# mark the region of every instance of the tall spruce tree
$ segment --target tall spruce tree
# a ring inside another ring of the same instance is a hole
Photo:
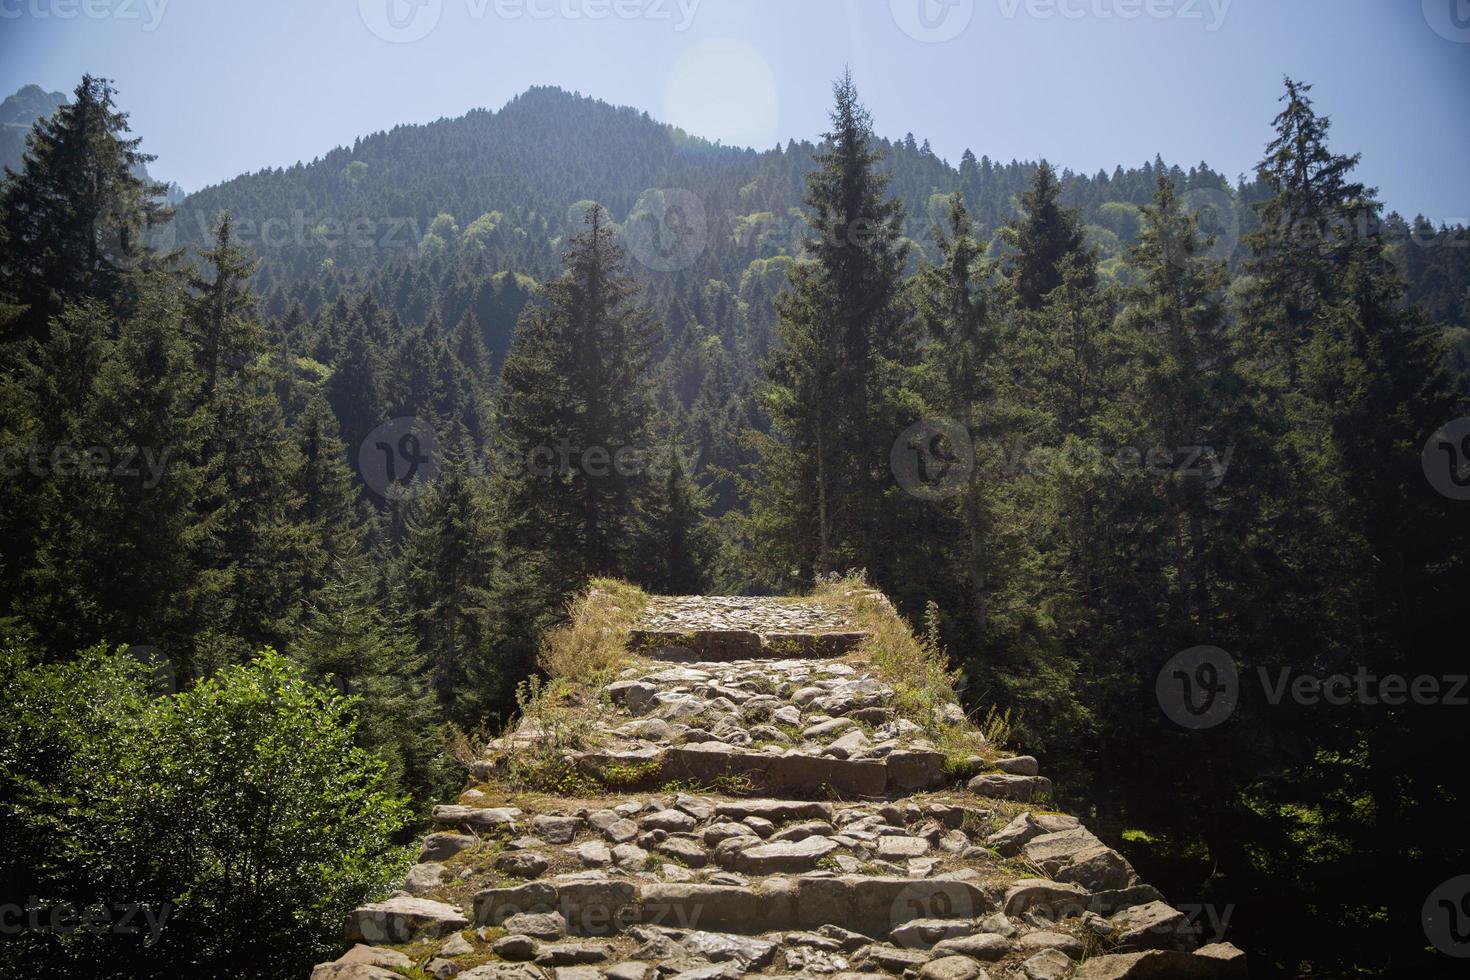
[[[203,481],[198,459],[208,424],[197,404],[198,381],[177,292],[168,282],[145,283],[134,314],[118,324],[94,302],[85,304],[55,321],[48,350],[60,339],[116,330],[118,338],[94,370],[81,401],[64,410],[68,431],[56,445],[68,456],[85,447],[79,459],[58,468],[56,454],[41,454],[49,462],[34,484],[35,553],[22,569],[23,596],[20,608],[52,650],[68,652],[99,641],[156,647],[185,667],[196,623],[194,605],[202,584],[193,549],[202,525],[194,509]],[[44,373],[49,359],[35,365]]]
[[[508,543],[516,551],[555,560],[539,562],[548,598],[569,594],[594,574],[627,574],[629,553],[634,544],[634,500],[647,463],[647,434],[652,411],[649,360],[659,329],[639,304],[639,287],[627,270],[606,211],[596,205],[586,211],[583,230],[570,239],[562,275],[543,287],[543,302],[528,308],[517,329],[501,375],[496,418],[496,457],[510,462],[498,475],[507,503]]]
[[[996,364],[999,337],[989,308],[988,265],[983,263],[969,214],[959,193],[951,196],[947,230],[938,240],[941,262],[920,272],[914,283],[917,313],[927,335],[917,384],[933,414],[962,424],[972,450],[975,443],[996,444],[1004,437],[1002,414],[997,403]],[[958,595],[946,596],[931,583],[927,591],[946,611],[959,617],[971,639],[985,630],[996,570],[991,563],[999,556],[992,546],[994,485],[981,475],[974,473],[951,502],[962,546],[956,576],[964,585]],[[933,568],[933,555],[921,559]]]
[[[492,580],[494,564],[491,530],[487,523],[483,489],[475,478],[454,468],[412,502],[408,516],[410,530],[402,550],[400,576],[416,629],[418,650],[425,656],[432,690],[446,716],[466,725],[477,721],[486,701],[483,682],[494,666],[490,629],[493,617]]]
[[[1279,481],[1273,515],[1253,536],[1253,546],[1282,569],[1269,603],[1271,633],[1252,651],[1262,668],[1321,676],[1337,672],[1373,678],[1445,676],[1458,649],[1449,611],[1467,586],[1466,563],[1453,542],[1466,540],[1468,514],[1437,495],[1424,478],[1421,449],[1430,432],[1466,410],[1441,371],[1442,339],[1405,297],[1373,192],[1351,178],[1358,157],[1336,154],[1327,146],[1328,120],[1314,111],[1306,85],[1288,79],[1275,135],[1257,172],[1272,194],[1260,204],[1262,228],[1251,237],[1241,315],[1244,336],[1253,341],[1252,376],[1262,392],[1261,411],[1278,433]],[[1317,893],[1337,896],[1332,909],[1318,909],[1301,924],[1313,947],[1336,950],[1341,961],[1408,973],[1428,970],[1416,910],[1445,867],[1466,861],[1465,847],[1450,826],[1470,789],[1460,772],[1416,755],[1413,746],[1444,743],[1449,716],[1434,705],[1394,704],[1373,687],[1344,704],[1287,699],[1272,706],[1266,723],[1272,744],[1299,747],[1276,755],[1252,788],[1253,838],[1285,842],[1253,853],[1257,881],[1275,878],[1285,866],[1302,891],[1282,897],[1262,884],[1251,907],[1262,925],[1278,909],[1303,907]],[[1306,821],[1313,827],[1310,849],[1286,842]],[[1408,858],[1396,844],[1412,832],[1427,844]],[[1353,853],[1351,873],[1335,854]],[[1337,910],[1382,909],[1371,917]]]
[[[1285,78],[1284,106],[1273,122],[1275,132],[1257,169],[1257,181],[1271,194],[1256,206],[1260,226],[1246,238],[1252,253],[1245,267],[1255,280],[1254,304],[1248,317],[1265,352],[1270,352],[1290,384],[1297,377],[1299,349],[1306,340],[1306,330],[1324,303],[1335,302],[1338,272],[1354,239],[1378,216],[1364,185],[1350,178],[1360,156],[1334,154],[1327,145],[1331,119],[1317,114],[1309,94],[1313,86]]]
[[[635,579],[651,591],[667,594],[703,594],[708,583],[715,553],[715,541],[707,516],[709,492],[692,479],[674,426],[670,424],[666,444],[651,462],[647,481],[637,501],[637,534],[639,542],[632,566]]]
[[[1063,208],[1060,203],[1060,187],[1053,169],[1044,160],[1034,175],[1030,189],[1020,196],[1020,216],[1008,220],[999,231],[1000,240],[1016,253],[1005,260],[1003,271],[1010,284],[1016,301],[1021,308],[1034,311],[1041,308],[1047,296],[1063,282],[1064,260],[1069,256],[1080,256],[1086,253],[1080,219],[1076,211]],[[1092,285],[1094,273],[1086,268],[1083,288]]]
[[[128,137],[127,115],[116,109],[111,81],[85,74],[73,94],[72,101],[32,128],[19,172],[8,171],[0,197],[0,299],[21,308],[3,336],[41,338],[50,319],[71,304],[88,299],[119,300],[129,273],[149,256],[143,233],[171,216],[160,202],[165,189],[136,175],[153,157],[139,151],[140,140]]]
[[[784,585],[822,573],[862,566],[881,582],[892,557],[884,528],[890,519],[882,503],[893,478],[888,471],[888,450],[904,427],[895,406],[901,395],[901,370],[913,362],[913,340],[900,296],[906,253],[901,202],[885,197],[889,177],[881,171],[870,119],[849,72],[834,85],[833,123],[807,182],[805,217],[811,232],[802,240],[803,259],[790,267],[790,288],[777,299],[777,343],[768,360],[759,402],[772,421],[773,435],[752,437],[761,457],[748,487],[753,494],[749,524],[765,578]]]
[[[206,532],[198,542],[197,560],[209,587],[208,608],[200,611],[213,652],[206,660],[241,659],[263,644],[284,646],[300,607],[299,580],[291,573],[300,545],[290,519],[299,502],[292,488],[292,478],[301,465],[300,448],[288,432],[266,357],[267,343],[248,281],[257,266],[233,238],[231,219],[225,214],[217,225],[213,246],[202,253],[203,270],[187,272],[186,318],[200,378],[199,406],[208,420],[200,461],[205,481],[196,505]]]

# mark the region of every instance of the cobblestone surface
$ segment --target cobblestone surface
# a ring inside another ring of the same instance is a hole
[[[503,793],[492,788],[502,759],[549,737],[529,721],[502,739],[479,773],[490,781],[433,810],[434,826],[400,892],[353,912],[346,931],[358,945],[339,960],[317,967],[312,980],[391,980],[409,967],[440,980],[642,980],[758,977],[911,978],[930,980],[1163,977],[1244,980],[1245,956],[1228,943],[1201,947],[1191,922],[1075,818],[1033,808],[1051,789],[1031,756],[1001,757],[967,723],[958,705],[937,706],[943,720],[966,734],[946,757],[904,712],[894,689],[866,662],[777,655],[764,637],[855,632],[843,609],[777,599],[655,597],[640,625],[646,633],[717,634],[736,632],[763,637],[760,657],[720,656],[676,664],[656,645],[606,687],[596,702],[602,739],[567,754],[567,762],[597,785],[632,778],[651,784],[592,799]]]

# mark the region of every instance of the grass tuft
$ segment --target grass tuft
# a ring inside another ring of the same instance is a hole
[[[648,595],[635,586],[614,579],[593,579],[587,590],[569,603],[569,624],[549,632],[542,644],[537,664],[550,678],[567,680],[590,686],[599,686],[607,682],[628,660],[627,636],[638,621],[648,601]]]

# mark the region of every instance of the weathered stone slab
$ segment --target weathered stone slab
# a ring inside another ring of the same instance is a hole
[[[1038,865],[1049,874],[1054,874],[1061,868],[1070,863],[1073,856],[1092,847],[1101,846],[1101,841],[1087,829],[1080,828],[1037,836],[1023,846],[1026,858]]]
[[[345,963],[334,962],[316,965],[309,980],[402,980],[403,974],[384,967],[366,963]]]
[[[557,911],[558,890],[556,886],[548,882],[537,881],[518,886],[487,889],[476,894],[474,902],[475,920],[477,925],[497,926],[510,916],[520,913]]]
[[[1107,920],[1118,933],[1118,950],[1125,951],[1156,949],[1169,950],[1189,950],[1195,945],[1194,930],[1188,919],[1183,913],[1160,901],[1122,909]]]
[[[810,836],[797,840],[774,841],[740,849],[734,852],[731,866],[740,871],[751,874],[791,873],[811,870],[821,858],[831,853],[838,845],[830,839],[822,836]]]
[[[451,905],[425,899],[401,897],[362,906],[349,914],[347,928],[347,940],[372,945],[394,945],[413,941],[420,938],[435,938],[469,926],[469,920]]]
[[[1088,891],[1076,885],[1059,883],[1046,879],[1020,879],[1007,890],[1004,901],[1003,910],[1008,916],[1015,916],[1033,908],[1040,908],[1056,917],[1066,914],[1078,914],[1090,908]]]
[[[1014,944],[1003,935],[989,932],[982,932],[971,935],[944,939],[935,945],[934,952],[941,955],[956,954],[987,961],[995,961],[1001,959],[1011,952]]]
[[[316,965],[311,975],[311,980],[401,980],[401,975],[392,968],[398,967],[412,967],[412,962],[408,956],[395,950],[379,948],[359,943],[333,962]]]
[[[630,881],[608,879],[562,880],[558,883],[558,909],[566,921],[568,930],[572,934],[590,936],[606,935],[619,931],[628,924],[638,921],[635,886]]]
[[[899,792],[931,789],[944,783],[943,767],[945,758],[939,751],[898,749],[883,757],[887,771],[887,787],[890,794]]]
[[[1051,781],[1045,777],[1022,776],[999,773],[987,773],[975,777],[967,784],[970,791],[985,797],[1026,802],[1051,794],[1052,788]]]
[[[919,969],[918,976],[921,980],[987,980],[988,975],[981,965],[969,957],[954,955],[932,960]]]
[[[1248,973],[1245,954],[1228,942],[1204,947],[1193,953],[1161,950],[1098,956],[1082,962],[1074,976],[1078,980],[1246,980]]]
[[[523,815],[521,810],[515,807],[501,807],[483,808],[455,805],[442,805],[433,807],[432,818],[435,824],[442,826],[466,827],[471,829],[495,831],[500,830],[514,832],[517,819]]]
[[[670,748],[665,757],[665,775],[708,781],[727,776],[746,776],[768,791],[812,794],[827,787],[845,795],[876,796],[884,792],[887,777],[884,762],[873,760],[846,760],[820,756],[792,755],[781,756],[742,750],[721,742],[706,741]]]
[[[805,800],[744,799],[721,802],[715,805],[716,814],[737,821],[745,821],[752,817],[776,823],[783,823],[787,821],[809,819],[820,819],[830,823],[834,816],[834,806],[828,802]]]
[[[786,926],[771,923],[768,907],[756,890],[746,887],[692,883],[654,882],[642,885],[639,891],[641,922],[668,927],[697,927],[705,929],[717,928],[745,932],[758,932]]]

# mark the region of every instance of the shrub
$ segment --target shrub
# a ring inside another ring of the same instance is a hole
[[[5,655],[7,698],[16,708],[0,730],[0,807],[22,850],[9,859],[6,884],[50,903],[76,907],[146,905],[161,924],[152,937],[106,931],[24,932],[0,951],[13,975],[71,977],[295,977],[335,951],[348,910],[386,890],[407,864],[408,854],[391,840],[408,820],[408,805],[385,791],[383,764],[353,744],[352,700],[308,683],[282,656],[268,649],[249,665],[230,667],[182,694],[150,698],[145,671],[98,648],[63,666],[36,665],[12,646]]]

